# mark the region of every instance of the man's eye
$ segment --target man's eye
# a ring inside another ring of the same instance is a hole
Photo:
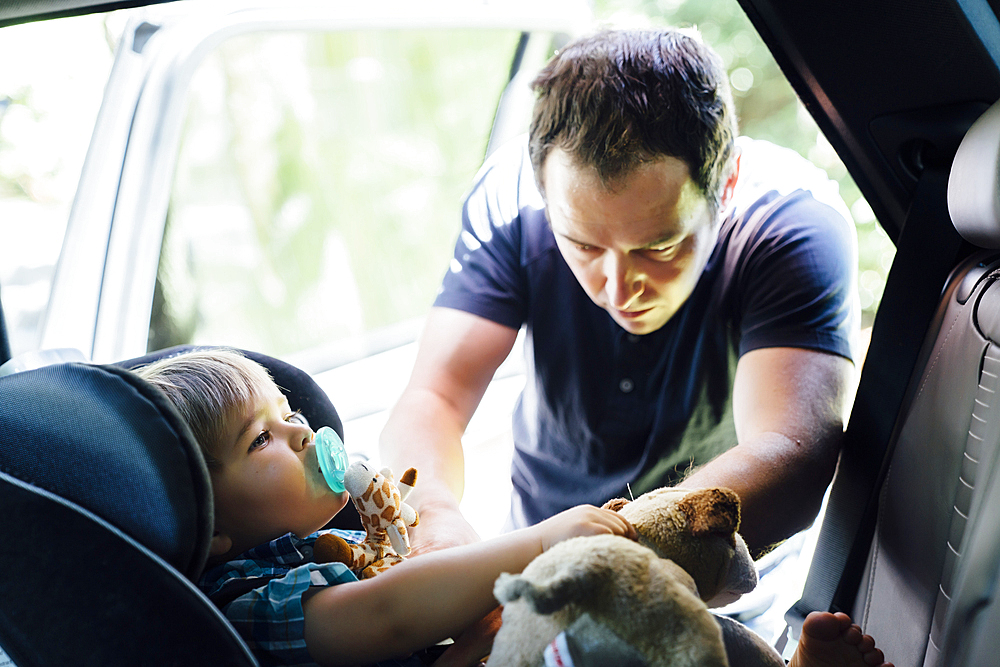
[[[299,424],[309,426],[309,423],[306,417],[298,410],[296,410],[284,418],[287,422]]]
[[[668,246],[648,248],[647,250],[651,255],[657,259],[670,259],[676,256],[679,247],[679,243]]]
[[[586,244],[580,244],[578,243],[574,245],[576,249],[582,252],[588,252],[594,250],[594,246]]]
[[[266,445],[270,440],[271,436],[270,431],[264,430],[257,436],[251,444],[248,450],[248,453]]]

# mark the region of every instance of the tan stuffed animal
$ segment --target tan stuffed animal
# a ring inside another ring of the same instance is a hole
[[[376,472],[360,460],[350,465],[344,476],[344,485],[357,509],[366,532],[366,540],[360,544],[352,544],[333,534],[319,536],[314,545],[314,558],[319,562],[343,562],[361,579],[372,577],[404,559],[410,551],[407,527],[417,526],[419,519],[417,512],[404,501],[415,485],[417,470],[411,467],[404,472],[397,486],[394,482],[392,472],[388,467]]]
[[[535,559],[520,575],[502,574],[495,584],[494,594],[504,607],[502,626],[496,637],[489,663],[490,667],[524,667],[544,665],[695,666],[729,666],[723,634],[730,630],[708,611],[705,601],[728,602],[753,589],[758,581],[755,568],[737,529],[739,522],[739,499],[731,490],[718,488],[692,491],[665,488],[652,491],[631,502],[616,499],[605,506],[619,511],[637,528],[639,543],[617,536],[580,537],[562,542]]]

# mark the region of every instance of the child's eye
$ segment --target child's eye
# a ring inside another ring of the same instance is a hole
[[[248,453],[266,445],[270,441],[271,435],[270,431],[264,430],[253,441],[248,449]]]
[[[308,427],[309,423],[306,417],[302,414],[300,410],[296,410],[284,418],[287,422],[300,424]]]

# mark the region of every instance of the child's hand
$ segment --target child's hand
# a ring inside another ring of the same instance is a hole
[[[573,537],[610,534],[623,536],[633,540],[637,539],[635,528],[617,512],[588,505],[580,505],[564,511],[536,525],[540,531],[543,551],[562,541]]]

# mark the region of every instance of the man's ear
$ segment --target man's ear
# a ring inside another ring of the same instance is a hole
[[[221,556],[229,552],[232,548],[232,541],[230,537],[217,531],[213,535],[210,545],[210,550],[209,557],[213,558]]]
[[[730,201],[733,195],[738,178],[740,167],[740,162],[741,156],[737,149],[737,151],[734,163],[734,167],[727,179],[722,192],[720,205],[720,210],[725,208]]]

